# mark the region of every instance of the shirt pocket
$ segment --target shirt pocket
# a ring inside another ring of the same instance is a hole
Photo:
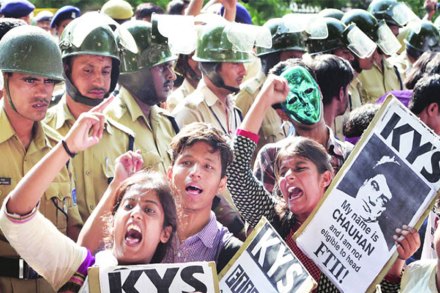
[[[40,202],[40,212],[48,219],[64,234],[66,234],[68,213],[68,209],[72,206],[72,190],[70,181],[64,181],[58,182],[56,181],[51,183]]]

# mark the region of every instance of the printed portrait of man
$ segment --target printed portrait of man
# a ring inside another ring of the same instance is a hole
[[[378,234],[376,241],[383,238],[381,242],[385,241],[389,251],[395,243],[393,237],[396,228],[400,228],[404,225],[408,225],[428,194],[430,190],[429,186],[391,149],[377,136],[374,133],[370,139],[361,151],[353,164],[336,188],[342,191],[354,199],[350,199],[357,214],[363,221],[369,225],[373,232],[370,234]]]

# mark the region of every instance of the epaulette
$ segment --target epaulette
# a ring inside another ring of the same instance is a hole
[[[106,122],[108,122],[111,126],[116,128],[125,133],[133,137],[135,137],[135,132],[134,134],[133,130],[126,126],[118,122],[112,118],[107,115],[106,116]]]

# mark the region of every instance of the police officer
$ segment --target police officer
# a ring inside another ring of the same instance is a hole
[[[373,0],[370,4],[368,8],[368,12],[369,12],[378,20],[384,20],[391,30],[396,37],[397,37],[399,33],[399,29],[406,23],[402,23],[398,14],[397,8],[400,3],[395,0]]]
[[[1,8],[0,13],[1,14],[5,17],[10,18],[16,18],[24,20],[27,24],[31,24],[31,20],[30,16],[33,11],[34,11],[35,7],[32,3],[26,0],[12,0],[10,1],[4,1],[4,2]]]
[[[289,26],[288,19],[284,18],[275,18],[268,21],[263,25],[270,30],[272,38],[272,48],[257,47],[257,56],[261,59],[262,70],[253,78],[243,83],[240,87],[240,91],[236,96],[236,105],[242,112],[244,116],[248,112],[264,82],[270,69],[279,62],[292,58],[301,58],[306,51],[305,40],[303,32],[289,30]],[[275,109],[269,109],[266,113],[259,133],[260,137],[259,143],[257,147],[258,150],[267,143],[275,142],[286,137],[289,133],[289,127],[283,127],[283,121]],[[258,151],[254,152],[255,156]]]
[[[37,26],[49,32],[50,32],[50,23],[53,16],[53,13],[47,10],[42,10],[44,11],[40,11],[33,19],[33,23],[34,21],[36,25]]]
[[[110,27],[105,24],[105,17],[98,13],[84,15],[68,24],[62,36],[60,42],[66,82],[66,92],[57,105],[50,109],[45,121],[64,137],[80,114],[89,110],[108,97],[115,88],[119,74],[119,58],[116,37]],[[128,150],[133,150],[134,136],[131,130],[110,119],[106,119],[106,124],[100,143],[76,155],[71,162],[73,166],[77,200],[81,217],[85,221],[95,207],[112,179],[114,171],[114,161],[121,154]]]
[[[170,113],[174,110],[178,103],[179,103],[186,97],[193,93],[202,77],[201,72],[199,68],[199,63],[192,59],[194,52],[190,54],[180,54],[176,62],[175,71],[183,80],[182,84],[169,95],[166,102],[166,108]]]
[[[432,23],[428,21],[422,21],[421,26],[419,31],[411,30],[409,34],[405,39],[406,49],[406,60],[409,62],[406,62],[407,66],[406,70],[410,69],[411,65],[415,63],[422,54],[429,51],[436,52],[440,52],[440,34],[436,27]]]
[[[182,127],[195,121],[210,123],[227,135],[233,135],[241,122],[241,112],[234,106],[231,95],[239,91],[239,87],[246,73],[246,69],[243,63],[251,62],[251,52],[236,50],[227,35],[227,25],[235,25],[226,21],[222,22],[213,22],[206,24],[202,29],[197,44],[196,52],[193,59],[199,62],[202,74],[202,79],[199,83],[197,89],[181,103],[176,107],[173,113],[179,126]]]
[[[0,166],[0,201],[2,201],[17,184],[27,171],[52,149],[56,143],[60,140],[60,136],[53,130],[42,123],[46,113],[55,83],[63,80],[61,56],[59,48],[49,34],[40,28],[24,25],[12,29],[0,40],[0,69],[3,73],[5,85],[5,96],[0,104],[0,151],[2,158],[2,162]],[[46,192],[37,208],[63,233],[75,239],[82,224],[77,207],[74,203],[74,194],[68,169],[64,166]],[[0,291],[5,293],[12,292],[52,292],[50,285],[33,271],[16,253],[1,234],[0,237]],[[51,60],[51,62],[43,62],[39,60]],[[17,52],[26,52],[26,54],[17,54]]]
[[[122,0],[109,0],[102,6],[101,11],[104,14],[108,16],[120,24],[130,19],[133,15],[133,9],[131,5],[126,1]]]
[[[336,55],[349,61],[354,60],[353,52],[350,51],[347,40],[344,36],[344,34],[347,30],[347,26],[339,20],[335,18],[331,17],[326,17],[313,21],[321,25],[325,26],[328,33],[327,36],[322,37],[313,33],[308,33],[306,43],[308,52],[312,57],[319,54],[324,54],[324,53]]]
[[[59,10],[57,10],[51,21],[50,25],[51,29],[54,29],[57,36],[60,37],[65,28],[73,19],[78,18],[81,14],[80,9],[74,6],[69,5],[61,7]]]
[[[387,56],[395,54],[400,47],[400,45],[397,39],[384,21],[378,22],[376,18],[370,13],[361,9],[353,9],[346,13],[342,19],[343,22],[349,24],[354,23],[359,28],[372,40],[379,46],[374,51],[372,56],[373,60],[373,65],[371,69],[363,71],[357,76],[362,85],[365,96],[362,100],[362,104],[369,102],[374,102],[385,93],[392,90],[400,90],[404,89],[402,76],[397,66],[393,65],[387,60]]]
[[[176,58],[170,51],[166,39],[155,30],[153,35],[153,25],[144,21],[134,20],[123,23],[122,27],[128,30],[135,39],[138,50],[137,54],[127,50],[121,50],[121,75],[119,79],[120,88],[118,99],[109,106],[106,112],[109,116],[133,130],[136,135],[137,145],[141,151],[144,162],[144,166],[165,173],[172,162],[168,152],[169,144],[179,129],[173,118],[164,110],[156,105],[165,101],[173,88],[173,82],[176,78],[173,68],[173,63]]]

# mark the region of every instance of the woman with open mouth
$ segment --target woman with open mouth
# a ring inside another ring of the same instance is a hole
[[[314,292],[339,292],[336,286],[319,270],[318,266],[301,251],[292,237],[299,228],[311,214],[322,198],[333,177],[333,170],[330,162],[330,158],[323,146],[308,138],[292,136],[289,141],[280,146],[274,166],[276,181],[282,195],[282,200],[275,193],[271,195],[253,175],[250,166],[250,162],[258,141],[258,132],[266,111],[274,104],[286,102],[286,98],[295,86],[291,86],[291,82],[280,76],[271,74],[268,78],[243,121],[233,141],[234,159],[228,170],[228,188],[238,209],[250,226],[255,227],[263,215],[270,222],[318,284]],[[408,237],[401,237],[398,242],[403,246],[403,252],[399,253],[399,264],[391,269],[382,283],[382,292],[396,292],[400,282],[391,281],[399,279],[402,265],[401,261],[410,257],[417,249],[414,233],[418,234],[414,229],[404,234]],[[308,74],[307,71],[294,66],[285,68],[293,74]],[[409,237],[413,242],[404,240]]]
[[[97,144],[102,136],[105,121],[102,111],[113,99],[109,98],[96,107],[80,116],[64,139],[60,142],[40,161],[31,169],[4,201],[0,214],[0,227],[8,240],[18,253],[36,272],[47,280],[57,292],[77,292],[84,286],[89,286],[85,282],[88,268],[94,265],[100,265],[98,259],[105,260],[107,265],[122,265],[160,263],[166,252],[176,229],[177,221],[175,202],[166,180],[159,174],[140,170],[144,166],[140,153],[128,152],[120,156],[115,163],[115,176],[94,212],[102,209],[99,205],[111,205],[112,214],[101,220],[103,229],[108,229],[106,248],[103,256],[95,260],[94,251],[74,242],[62,233],[38,211],[40,198],[59,171],[76,153]],[[92,225],[88,220],[85,225]],[[89,220],[94,220],[93,215]]]

